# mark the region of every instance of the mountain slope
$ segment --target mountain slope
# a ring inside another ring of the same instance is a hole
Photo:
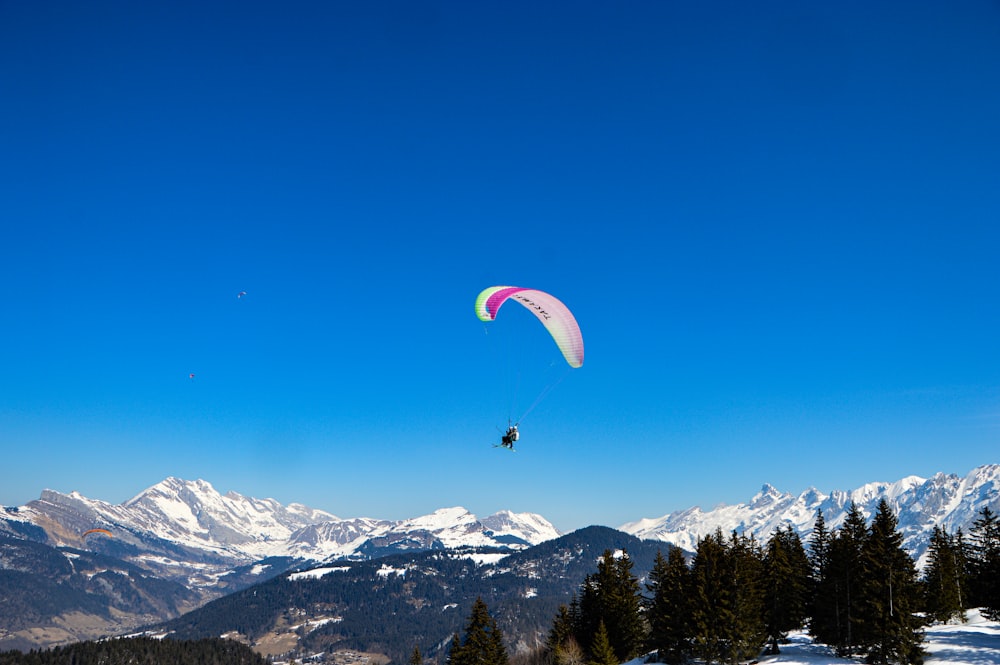
[[[55,548],[39,543],[0,534],[0,649],[34,648],[41,644],[52,645],[107,635],[134,628],[165,617],[175,617],[201,604],[205,599],[199,594],[180,583],[164,580],[118,558],[71,548]]]
[[[620,531],[595,525],[517,552],[488,548],[465,548],[394,555],[371,561],[353,561],[282,576],[217,600],[156,628],[158,632],[185,640],[223,634],[245,641],[270,654],[284,653],[294,643],[297,660],[314,653],[342,650],[382,653],[402,663],[417,645],[428,660],[437,657],[449,637],[460,629],[475,598],[482,596],[506,636],[516,636],[526,645],[543,639],[560,604],[567,603],[586,575],[595,572],[604,550],[627,550],[635,563],[634,574],[645,577],[663,544],[642,541]],[[270,650],[274,644],[281,645],[279,652]]]

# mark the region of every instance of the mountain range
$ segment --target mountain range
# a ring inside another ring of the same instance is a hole
[[[474,563],[475,575],[484,575],[503,558],[517,554],[525,558],[567,538],[540,515],[505,511],[480,519],[461,507],[444,508],[428,515],[398,521],[369,518],[344,518],[305,506],[218,492],[207,481],[168,478],[120,505],[45,489],[39,499],[20,507],[0,508],[0,648],[42,646],[132,630],[140,626],[181,616],[203,605],[295,571],[356,569],[394,558],[439,552]],[[869,517],[881,497],[887,499],[897,515],[906,548],[921,561],[933,526],[967,530],[984,505],[1000,513],[1000,465],[985,465],[961,476],[939,473],[928,479],[910,476],[891,483],[879,482],[826,494],[813,487],[795,496],[766,485],[749,502],[705,510],[695,507],[651,519],[640,519],[611,530],[628,540],[631,553],[641,542],[647,556],[668,541],[691,553],[700,538],[717,530],[751,533],[763,542],[776,528],[791,525],[806,541],[818,510],[822,510],[829,529],[838,527],[852,501]],[[548,601],[527,600],[528,581],[513,582],[529,605],[551,609],[558,595],[564,602],[581,579],[563,579],[548,589]],[[568,558],[597,556],[578,547],[559,551]],[[448,594],[431,593],[436,602]],[[593,568],[592,558],[578,565]],[[352,575],[339,575],[340,584]]]
[[[751,534],[763,542],[778,528],[790,526],[806,541],[811,533],[818,509],[822,511],[828,530],[836,529],[843,521],[852,502],[856,504],[867,519],[873,515],[880,500],[885,498],[896,515],[899,529],[904,538],[904,546],[922,567],[933,527],[938,526],[953,534],[960,528],[966,533],[984,506],[1000,514],[1000,463],[977,467],[963,477],[952,474],[938,473],[927,479],[911,475],[895,482],[871,482],[853,490],[834,490],[827,495],[812,487],[796,495],[781,492],[767,483],[749,502],[730,506],[723,505],[707,511],[697,507],[670,513],[659,518],[638,520],[619,526],[621,530],[640,538],[670,542],[687,551],[693,551],[699,539],[720,528],[725,535],[732,531]]]

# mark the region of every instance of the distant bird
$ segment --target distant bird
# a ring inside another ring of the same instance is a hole
[[[195,378],[195,374],[194,373],[190,373],[189,375],[189,379],[193,379]]]

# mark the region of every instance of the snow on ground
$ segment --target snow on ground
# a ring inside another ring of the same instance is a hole
[[[1000,623],[988,620],[982,617],[978,610],[972,610],[968,612],[968,623],[964,624],[937,625],[926,628],[925,650],[929,653],[925,659],[925,665],[1000,665]]]
[[[478,565],[491,564],[495,563],[509,556],[509,553],[465,553],[459,556],[465,559],[471,560]]]
[[[380,569],[376,571],[376,574],[383,577],[387,577],[392,574],[399,576],[405,576],[406,570],[405,568],[397,568],[383,564]]]
[[[970,610],[967,614],[968,622],[964,624],[933,625],[926,628],[924,647],[926,653],[923,665],[1000,665],[1000,622],[990,621],[982,617],[978,610]],[[791,633],[787,644],[779,644],[781,654],[770,656],[762,656],[759,661],[760,665],[858,665],[864,662],[862,658],[850,659],[837,657],[829,647],[813,643],[806,633]],[[643,665],[643,659],[639,658],[622,665]]]
[[[933,625],[925,628],[925,665],[1000,665],[1000,623],[984,619],[978,610],[970,610],[967,614],[968,622],[964,624]],[[831,649],[825,646],[812,643],[811,639],[805,633],[796,633],[789,636],[791,643],[779,645],[781,653],[774,656],[763,656],[760,660],[760,665],[842,665],[864,661],[860,658],[855,660],[836,657]]]
[[[318,578],[330,573],[348,571],[351,567],[323,567],[292,573],[287,578],[292,581],[297,580],[311,578]]]

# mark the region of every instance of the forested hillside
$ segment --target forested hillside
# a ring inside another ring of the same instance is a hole
[[[232,641],[217,638],[189,641],[140,637],[98,641],[87,641],[48,650],[27,652],[9,651],[0,653],[0,665],[70,665],[89,664],[112,665],[211,665],[268,665],[268,660],[257,654],[248,646]]]
[[[439,551],[386,557],[373,561],[337,564],[332,571],[317,577],[284,575],[209,603],[198,610],[156,627],[177,637],[189,639],[230,634],[255,644],[277,632],[294,633],[300,655],[342,649],[384,653],[398,663],[405,662],[415,645],[429,658],[438,658],[450,636],[461,627],[463,615],[479,596],[487,602],[512,647],[524,650],[540,644],[559,605],[577,591],[581,578],[593,571],[604,550],[627,550],[635,561],[637,574],[646,575],[663,543],[645,542],[611,528],[592,526],[518,553],[490,550]]]

